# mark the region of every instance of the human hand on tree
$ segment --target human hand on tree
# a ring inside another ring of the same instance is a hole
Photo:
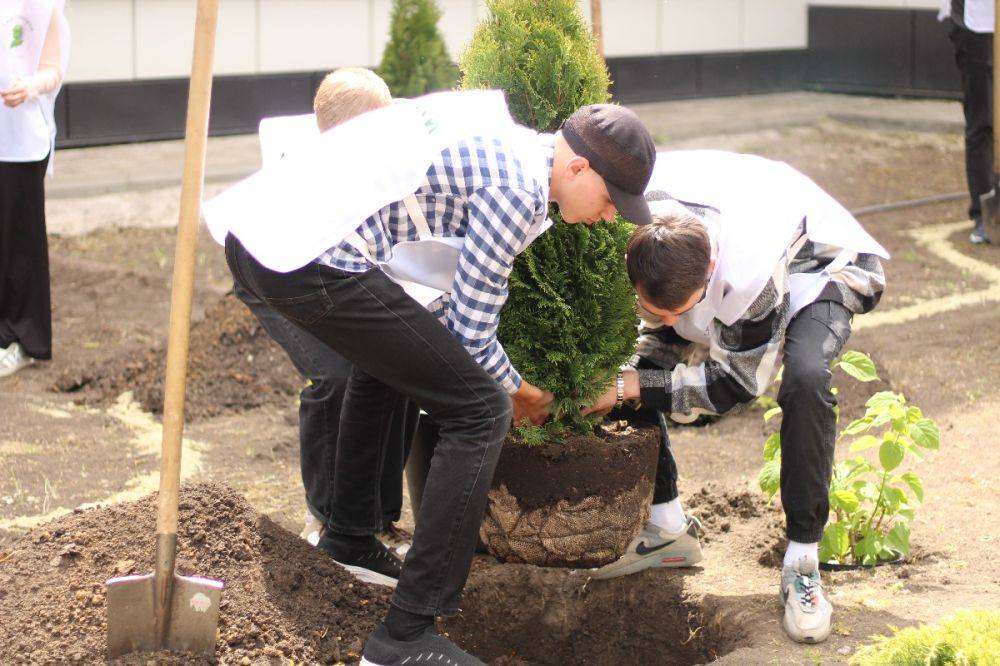
[[[589,406],[581,409],[581,415],[586,416],[593,414],[604,415],[618,404],[618,394],[617,381],[614,381],[608,389]],[[629,368],[622,372],[624,383],[624,392],[623,401],[638,399],[640,395],[638,373],[635,369]]]
[[[513,411],[513,419],[515,424],[519,424],[523,421],[528,420],[535,425],[542,425],[549,416],[550,406],[554,399],[554,395],[533,385],[526,381],[522,381],[521,387],[512,395]]]

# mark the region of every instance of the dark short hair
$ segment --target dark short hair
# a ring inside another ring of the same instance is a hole
[[[692,214],[671,212],[665,215],[654,215],[652,224],[638,227],[631,236],[627,248],[627,269],[630,281],[646,301],[659,308],[675,310],[683,306],[695,292],[705,286],[711,257],[711,244],[705,226]]]

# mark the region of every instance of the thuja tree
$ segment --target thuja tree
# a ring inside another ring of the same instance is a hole
[[[553,210],[554,227],[539,237],[517,260],[510,278],[510,295],[501,317],[499,336],[513,362],[528,381],[556,394],[552,423],[544,433],[521,431],[536,443],[570,427],[583,431],[591,426],[579,416],[579,409],[606,389],[619,366],[627,360],[635,341],[634,298],[624,265],[625,246],[632,227],[623,221],[591,226],[565,224]],[[490,17],[479,27],[460,62],[463,88],[502,88],[516,121],[540,131],[555,131],[578,107],[609,100],[607,68],[595,49],[594,40],[574,0],[491,0],[488,4]]]
[[[386,45],[378,72],[386,82],[394,96],[411,97],[434,91],[449,89],[455,85],[458,73],[437,26],[441,13],[434,0],[394,0],[391,18],[390,38]]]

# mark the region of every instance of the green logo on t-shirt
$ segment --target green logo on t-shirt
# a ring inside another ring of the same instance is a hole
[[[19,25],[14,25],[12,32],[12,40],[10,48],[15,48],[23,44],[23,26]]]

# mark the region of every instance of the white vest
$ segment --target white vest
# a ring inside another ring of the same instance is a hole
[[[719,211],[720,227],[716,233],[716,266],[709,282],[705,299],[680,318],[674,328],[684,338],[708,344],[712,320],[717,319],[727,326],[741,318],[767,284],[779,263],[791,261],[805,239],[796,237],[801,224],[805,218],[807,240],[842,249],[837,258],[820,273],[790,276],[792,314],[815,300],[832,275],[862,252],[888,259],[887,251],[869,235],[848,211],[807,177],[786,164],[751,155],[704,150],[659,152],[647,192],[661,191],[684,203],[710,207]],[[651,209],[655,214],[659,205],[651,203]]]
[[[3,0],[0,4],[0,88],[7,88],[15,79],[33,75],[37,72],[44,44],[54,12],[57,23],[52,27],[58,30],[63,74],[65,74],[69,51],[69,29],[62,11],[63,0]],[[53,150],[56,131],[53,110],[58,89],[28,100],[14,109],[0,103],[0,161],[19,162],[40,161]]]
[[[414,193],[424,182],[428,168],[444,148],[458,138],[482,134],[484,127],[498,136],[517,129],[500,91],[466,91],[434,94],[362,114],[319,135],[309,146],[289,152],[283,159],[265,165],[261,170],[203,204],[203,216],[215,240],[223,245],[227,233],[233,233],[253,257],[273,271],[288,272],[304,266],[348,237],[364,220],[387,205]]]

